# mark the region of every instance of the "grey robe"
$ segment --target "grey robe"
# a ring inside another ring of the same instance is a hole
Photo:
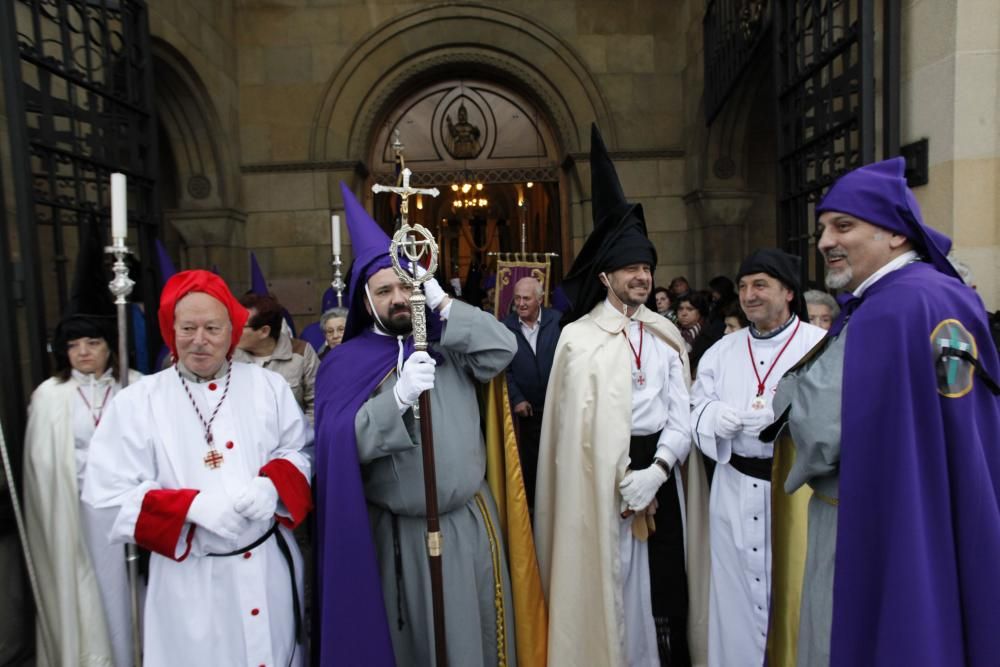
[[[829,664],[832,617],[833,584],[838,512],[837,506],[841,439],[841,417],[843,364],[847,330],[846,325],[837,338],[833,339],[822,352],[801,368],[781,379],[774,401],[775,414],[780,414],[791,404],[788,425],[795,447],[795,459],[785,484],[785,491],[790,494],[806,483],[814,490],[809,501],[807,547],[798,637],[797,664],[803,667],[823,667]]]
[[[475,382],[486,382],[506,368],[517,349],[514,334],[492,316],[461,302],[453,301],[441,341],[431,347],[445,358],[437,364],[434,387],[430,393],[443,556],[446,625],[449,665],[468,667],[516,664],[510,582],[497,512],[485,479],[486,451],[482,435]],[[397,378],[393,371],[357,413],[355,424],[358,451],[396,662],[402,667],[434,665],[434,649],[432,603],[425,541],[426,521],[419,425],[410,410],[400,414],[392,390]]]

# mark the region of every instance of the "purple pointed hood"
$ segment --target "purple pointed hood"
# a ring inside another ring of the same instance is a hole
[[[156,251],[160,282],[159,287],[161,290],[163,286],[177,271],[166,249],[161,240],[158,237],[155,241]]]
[[[950,237],[924,224],[917,200],[905,180],[905,160],[900,156],[888,160],[866,165],[847,173],[837,180],[816,209],[816,215],[831,211],[847,214],[906,237],[927,260],[941,272],[954,277],[959,277],[947,256],[952,244]]]
[[[388,250],[391,240],[356,198],[348,186],[341,181],[340,185],[344,203],[347,229],[350,236],[354,259],[352,263],[345,296],[350,304],[344,337],[345,342],[371,325],[373,321],[365,307],[364,286],[369,278],[378,271],[392,266]]]
[[[251,292],[258,295],[265,296],[269,295],[269,292],[266,279],[265,279],[254,252],[250,252],[251,288]]]

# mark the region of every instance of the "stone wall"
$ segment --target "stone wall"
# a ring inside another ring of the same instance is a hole
[[[1000,307],[1000,76],[1000,5],[991,0],[960,0],[956,2],[935,2],[931,0],[910,0],[903,3],[902,104],[902,143],[928,138],[929,142],[929,185],[914,189],[927,222],[953,237],[956,256],[971,267],[980,294],[991,311]]]
[[[267,277],[289,287],[308,285],[316,304],[329,279],[329,214],[343,209],[337,184],[342,179],[368,201],[365,171],[376,130],[390,118],[398,96],[440,76],[475,70],[535,97],[555,128],[565,161],[561,176],[566,255],[574,255],[591,229],[588,148],[590,122],[597,120],[618,165],[627,197],[644,204],[649,229],[660,255],[657,283],[683,273],[699,286],[718,273],[732,273],[749,249],[775,243],[774,173],[775,138],[770,127],[770,64],[765,57],[748,73],[728,108],[709,128],[704,125],[701,23],[706,2],[641,0],[611,5],[600,0],[505,1],[486,4],[419,1],[384,3],[365,0],[252,0],[200,3],[189,0],[150,0],[152,33],[186,59],[202,82],[219,127],[220,178],[232,181],[225,198],[211,202],[183,201],[174,219],[188,246],[188,262],[218,262],[238,290],[247,285],[246,251],[254,250]],[[988,0],[962,0],[956,3],[911,0],[903,3],[902,142],[930,138],[931,183],[916,190],[929,222],[955,236],[957,256],[971,265],[987,305],[995,309],[1000,298],[998,228],[1000,212],[997,70],[998,63],[997,6]],[[300,312],[302,323],[314,315]]]
[[[369,160],[371,124],[389,116],[395,88],[419,85],[434,74],[434,58],[455,68],[472,62],[507,70],[508,83],[543,98],[549,94],[563,152],[574,157],[563,177],[570,255],[578,249],[591,228],[589,170],[586,160],[590,122],[597,120],[618,163],[628,198],[643,202],[651,233],[662,255],[658,279],[690,269],[692,247],[687,238],[688,214],[683,202],[685,33],[689,28],[688,7],[648,0],[614,6],[595,0],[515,1],[489,4],[420,2],[376,3],[361,1],[275,3],[250,1],[240,3],[236,16],[240,112],[240,137],[247,248],[255,250],[267,277],[297,281],[314,277],[317,302],[329,275],[329,213],[342,207],[337,181],[345,179],[364,200],[366,184],[353,167]]]

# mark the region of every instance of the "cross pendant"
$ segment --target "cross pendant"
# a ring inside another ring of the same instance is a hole
[[[203,459],[205,466],[211,469],[218,469],[222,464],[225,458],[218,451],[213,448],[209,452]]]

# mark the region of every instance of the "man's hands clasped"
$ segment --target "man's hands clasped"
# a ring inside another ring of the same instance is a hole
[[[188,520],[225,539],[235,541],[242,535],[253,521],[260,521],[272,517],[276,512],[278,500],[278,493],[272,481],[266,477],[255,477],[247,485],[234,502],[224,491],[200,491],[195,497],[188,510],[187,516]]]
[[[730,406],[722,404],[717,410],[715,434],[718,438],[731,439],[741,432],[754,436],[774,421],[774,412],[769,408],[757,409],[751,409],[740,411],[736,410]]]

